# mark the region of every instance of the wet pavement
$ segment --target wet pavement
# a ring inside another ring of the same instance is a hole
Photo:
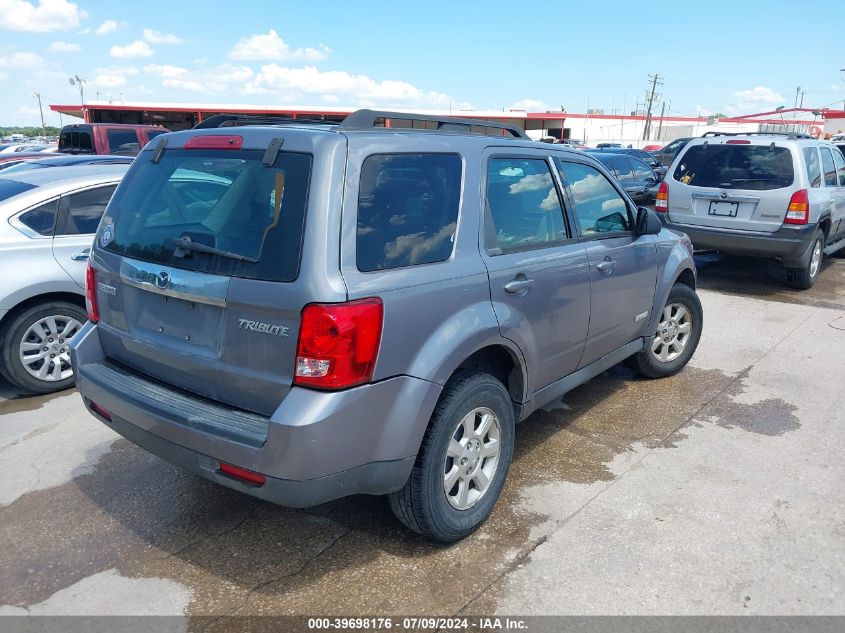
[[[845,260],[828,260],[814,289],[804,292],[786,290],[777,263],[704,254],[698,257],[706,329],[694,361],[679,375],[658,382],[637,378],[623,366],[613,368],[518,426],[515,458],[504,493],[487,523],[474,536],[451,546],[434,545],[400,527],[381,498],[359,496],[304,510],[285,509],[244,496],[186,473],[138,449],[89,417],[75,393],[19,398],[7,384],[0,388],[0,551],[0,613],[156,613],[196,615],[542,613],[845,613],[845,502],[843,361],[845,350]],[[226,630],[226,621],[203,620],[203,630]]]

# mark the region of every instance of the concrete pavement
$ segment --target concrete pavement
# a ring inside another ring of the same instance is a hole
[[[6,475],[0,479],[0,603],[1,613],[161,613],[217,616],[226,614],[695,613],[844,613],[845,492],[843,386],[845,382],[845,260],[830,260],[817,286],[805,293],[782,290],[773,263],[700,257],[706,332],[692,364],[679,375],[659,382],[638,379],[622,366],[605,373],[517,427],[516,457],[505,491],[490,520],[472,537],[449,547],[433,545],[399,527],[382,499],[358,496],[302,511],[279,508],[197,479],[137,449],[88,416],[75,393],[21,399],[0,385],[0,416],[0,454]],[[224,622],[209,622],[206,630],[225,630]]]

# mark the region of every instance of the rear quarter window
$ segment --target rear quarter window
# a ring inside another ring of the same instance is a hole
[[[727,189],[762,190],[771,190],[790,186],[794,180],[794,171],[792,155],[789,148],[766,145],[708,144],[690,146],[680,159],[672,177],[677,181],[691,186]]]
[[[821,173],[819,157],[817,148],[813,147],[808,147],[803,149],[803,153],[808,180],[812,188],[817,188],[821,186]]]
[[[445,261],[451,256],[457,224],[462,174],[462,160],[457,154],[416,153],[412,154],[377,154],[367,157],[362,165],[359,191],[356,248],[357,267],[361,272],[368,272]]]

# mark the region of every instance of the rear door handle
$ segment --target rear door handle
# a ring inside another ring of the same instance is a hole
[[[87,248],[70,256],[73,261],[83,261],[89,259],[91,248]]]
[[[504,287],[505,291],[509,293],[516,293],[525,292],[532,287],[535,283],[533,279],[515,279],[505,284]]]
[[[612,274],[615,266],[615,261],[608,256],[604,260],[600,262],[596,265],[596,269],[601,273],[605,275]]]

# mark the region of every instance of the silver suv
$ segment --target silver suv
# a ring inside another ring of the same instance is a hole
[[[647,377],[667,376],[681,370],[696,349],[703,322],[691,246],[685,236],[664,229],[654,212],[637,208],[598,162],[578,150],[530,141],[518,130],[501,124],[362,110],[336,125],[297,122],[200,129],[163,135],[140,153],[106,211],[92,250],[88,278],[89,322],[74,342],[72,355],[84,404],[103,423],[150,452],[220,484],[284,505],[302,507],[357,493],[388,494],[393,510],[406,527],[447,542],[468,535],[488,516],[503,486],[513,453],[515,423],[623,359]]]
[[[84,293],[87,261],[94,234],[106,205],[128,166],[124,165],[87,165],[33,170],[0,176],[0,373],[20,390],[36,393],[43,393],[69,388],[74,383],[68,344],[86,321]]]
[[[711,249],[734,254],[780,258],[786,268],[788,285],[801,289],[809,288],[816,280],[824,254],[843,254],[845,247],[845,158],[834,144],[801,135],[752,134],[729,135],[722,134],[692,139],[676,157],[657,194],[656,209],[661,214],[666,225],[688,234],[696,249]]]

